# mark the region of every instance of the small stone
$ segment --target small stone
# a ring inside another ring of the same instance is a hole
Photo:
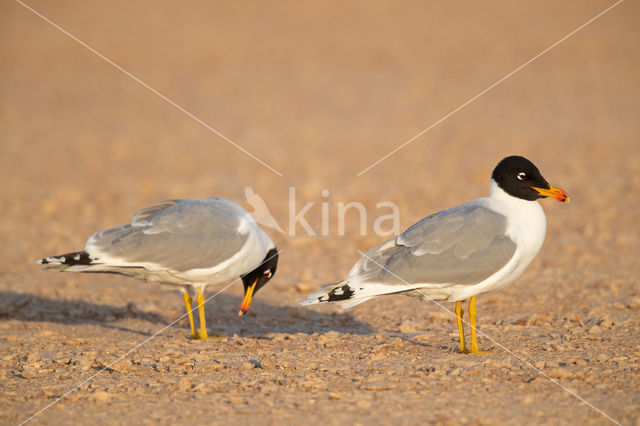
[[[245,362],[241,364],[239,368],[242,370],[250,370],[256,367],[256,366],[254,363],[250,362]]]
[[[618,356],[620,357],[615,357],[610,360],[613,362],[620,362],[628,360],[629,358],[625,356]]]
[[[61,356],[61,357],[53,359],[53,363],[58,364],[63,364],[65,365],[70,364],[71,360],[71,358],[67,356]]]
[[[27,379],[31,379],[37,377],[38,373],[37,368],[35,368],[31,366],[27,366],[22,369],[21,373],[20,373],[23,378]]]
[[[112,394],[105,391],[96,391],[89,396],[89,400],[93,401],[102,402],[106,402],[110,401],[113,397],[113,395]]]
[[[114,370],[119,372],[123,372],[131,370],[132,366],[131,361],[127,359],[120,359],[110,365],[110,368]]]
[[[181,379],[180,379],[178,383],[178,389],[182,390],[183,391],[190,390],[192,387],[192,383],[191,379],[185,377]]]
[[[461,375],[461,369],[459,368],[454,368],[454,369],[449,371],[448,374],[450,376],[457,376]]]
[[[367,360],[368,362],[381,360],[386,358],[387,356],[385,353],[381,352],[377,352],[368,357]]]
[[[244,404],[244,398],[240,397],[242,396],[233,395],[231,396],[229,396],[227,401],[232,405],[239,405]]]
[[[27,363],[32,364],[38,361],[40,361],[41,357],[39,352],[32,352],[28,354],[26,358]]]
[[[165,366],[166,370],[167,371],[174,374],[185,374],[185,367],[184,367],[180,365],[170,364],[172,365],[167,365]]]
[[[126,359],[118,359],[114,361],[101,358],[95,358],[95,364],[103,369],[105,369],[120,372],[124,372],[130,370],[132,365],[130,360]]]
[[[196,392],[205,393],[211,393],[211,390],[203,383],[201,383],[192,388],[192,391]]]
[[[336,392],[329,392],[328,396],[330,400],[338,400],[342,399],[342,395],[340,393]]]
[[[276,367],[275,361],[273,356],[266,356],[261,360],[258,367],[264,370],[274,370]]]
[[[196,370],[207,371],[219,371],[223,369],[224,369],[224,365],[216,361],[212,361],[214,362],[198,362],[195,366]]]
[[[195,362],[192,358],[188,357],[181,357],[183,358],[175,359],[174,363],[181,366],[187,366],[192,367],[195,363]]]
[[[573,374],[569,369],[560,367],[562,368],[558,368],[550,369],[546,372],[550,377],[563,379],[566,378],[573,376]]]
[[[375,381],[377,382],[372,382],[364,384],[361,388],[365,390],[375,391],[388,390],[394,389],[396,386],[396,384],[386,381]]]
[[[341,337],[341,333],[340,333],[336,331],[330,331],[323,334],[327,339],[332,340],[336,339]]]
[[[421,334],[413,337],[413,339],[420,341],[425,341],[432,340],[433,338],[433,336],[426,334]]]

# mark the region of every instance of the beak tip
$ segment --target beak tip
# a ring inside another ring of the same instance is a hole
[[[568,203],[570,202],[570,198],[568,194],[562,190],[559,191],[561,191],[556,198],[557,201],[564,203]]]
[[[570,199],[569,195],[563,190],[549,185],[549,188],[543,188],[535,187],[531,186],[530,188],[534,190],[540,194],[539,197],[548,197],[553,198],[560,202],[569,203]]]
[[[247,312],[246,310],[242,309],[241,308],[238,312],[238,316],[242,316],[246,314]]]

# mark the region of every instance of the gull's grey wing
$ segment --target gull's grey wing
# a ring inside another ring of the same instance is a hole
[[[362,282],[389,284],[429,284],[468,285],[481,282],[500,269],[513,257],[517,246],[505,233],[507,225],[506,217],[478,204],[467,204],[432,215],[416,223],[395,239],[389,240],[372,250],[355,265],[348,278],[355,278]]]
[[[141,209],[132,214],[132,220],[131,224],[135,226],[142,226],[146,224],[145,220],[154,214],[163,210],[168,209],[174,207],[184,200],[175,199],[167,200],[146,208]]]
[[[243,225],[248,219],[248,213],[239,205],[229,200],[221,198],[211,198],[204,200],[169,200],[134,213],[132,224],[110,228],[92,235],[87,242],[85,249],[91,256],[97,258],[97,262],[116,263],[120,266],[143,264],[162,269],[181,271],[199,268],[210,268],[230,258],[242,248],[249,236],[249,228]]]

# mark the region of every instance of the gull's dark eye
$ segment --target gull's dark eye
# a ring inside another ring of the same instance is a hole
[[[271,278],[272,274],[272,272],[268,269],[269,270],[265,270],[263,273],[264,278]]]
[[[517,179],[521,181],[526,180],[527,176],[524,172],[520,172],[519,174],[518,172]]]

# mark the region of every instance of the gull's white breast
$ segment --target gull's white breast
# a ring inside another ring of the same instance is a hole
[[[499,187],[495,182],[491,179],[491,193],[490,197],[475,200],[488,208],[507,217],[507,225],[506,234],[515,242],[517,247],[513,256],[507,264],[494,274],[481,282],[470,286],[460,285],[452,286],[450,295],[447,300],[452,301],[463,300],[472,296],[496,290],[511,283],[521,275],[539,252],[543,244],[546,232],[546,217],[540,204],[536,201],[529,201],[510,196]]]

